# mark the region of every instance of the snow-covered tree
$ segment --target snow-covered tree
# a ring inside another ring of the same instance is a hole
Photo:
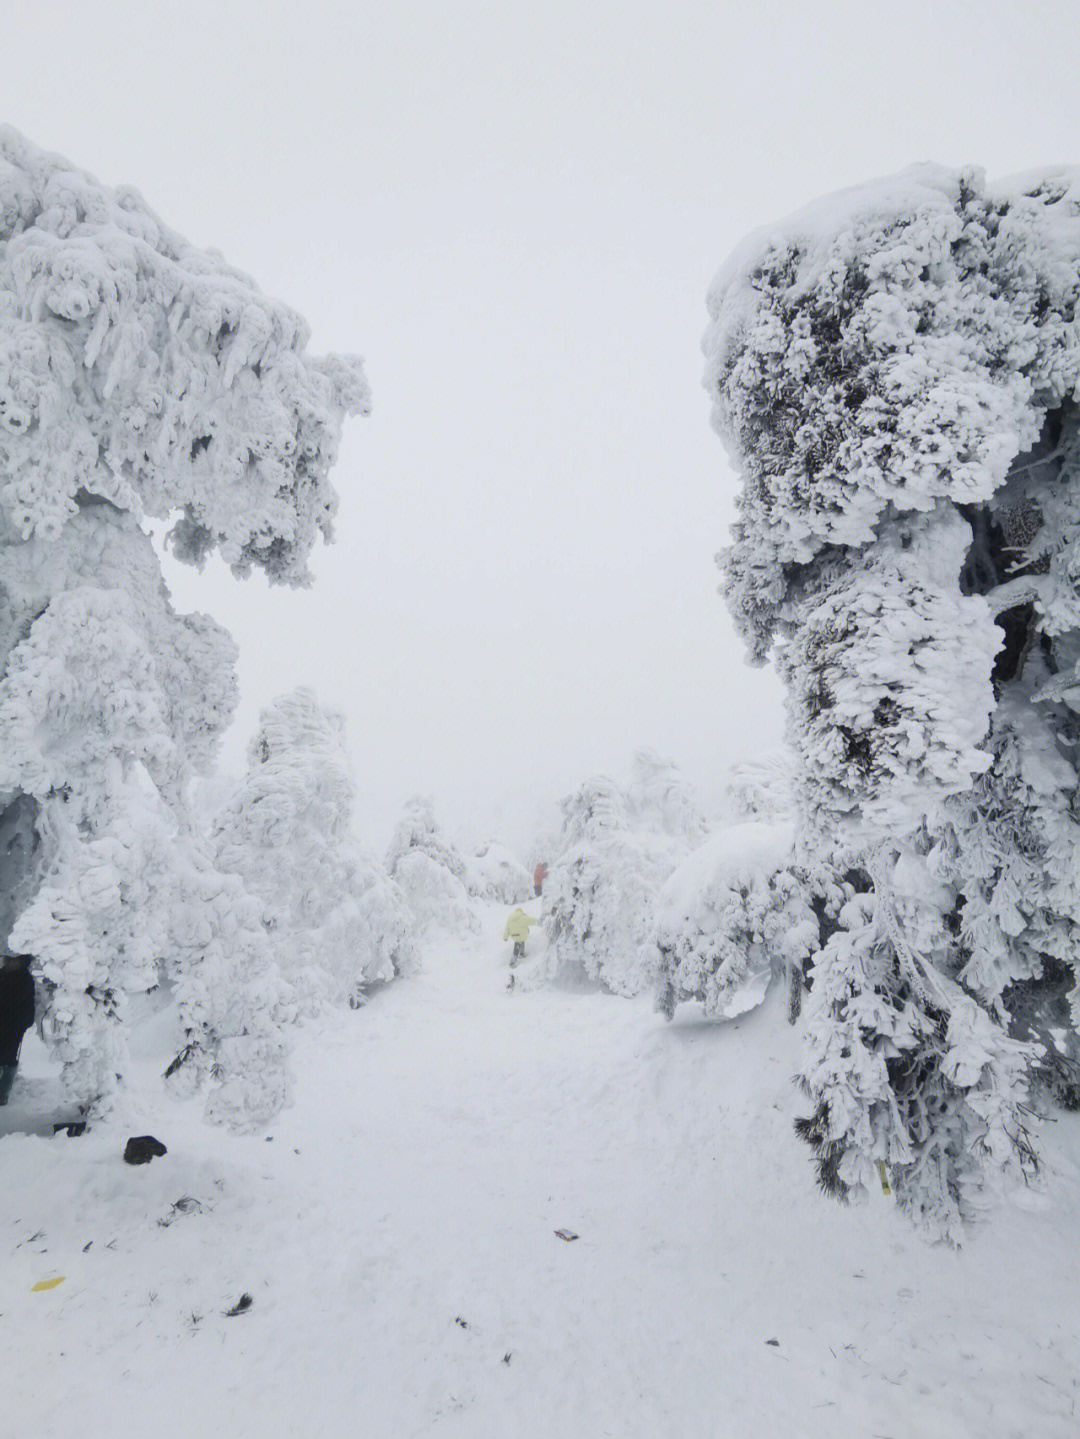
[[[723,557],[727,601],[757,663],[773,654],[787,689],[800,855],[828,859],[852,887],[835,926],[823,926],[813,964],[803,1079],[814,1109],[802,1129],[818,1149],[823,1183],[840,1193],[863,1192],[883,1166],[902,1205],[935,1233],[956,1236],[992,1172],[1034,1163],[1027,1113],[1033,1067],[1067,1075],[1076,1035],[1047,1057],[1048,1030],[1063,1019],[1064,974],[1070,975],[1076,1030],[1080,855],[1075,747],[1080,737],[1080,345],[1080,171],[1052,171],[990,186],[981,174],[926,166],[831,198],[745,243],[719,275],[711,294],[707,381],[716,422],[743,480],[733,544]]]
[[[466,859],[466,882],[469,893],[478,898],[509,905],[519,905],[533,896],[532,878],[508,848],[499,841],[492,840],[479,845],[476,854]]]
[[[627,791],[627,804],[632,823],[659,836],[669,836],[676,851],[697,848],[705,839],[709,830],[677,765],[670,759],[648,749],[641,749],[634,754],[631,778]]]
[[[767,753],[755,758],[736,762],[728,771],[724,794],[724,810],[732,822],[747,820],[768,823],[784,820],[790,816],[793,802],[790,756],[783,753]]]
[[[456,847],[446,839],[435,815],[433,799],[415,795],[407,803],[405,812],[393,835],[386,858],[387,871],[400,887],[413,918],[418,934],[426,934],[434,930],[460,934],[477,930],[478,923],[471,906],[466,885],[467,869],[465,860]]]
[[[559,855],[551,865],[543,888],[543,923],[548,942],[544,967],[549,978],[586,978],[618,994],[632,995],[652,982],[655,966],[649,941],[652,918],[652,900],[669,866],[659,865],[654,850],[632,829],[626,794],[610,778],[597,775],[563,802],[564,822]]]
[[[707,1016],[734,1017],[759,1003],[774,976],[788,980],[796,997],[801,995],[805,962],[817,947],[819,924],[812,887],[795,866],[791,825],[746,822],[721,829],[680,864],[666,882],[657,904],[656,943],[659,954],[658,1006],[670,1019],[678,1002],[700,1000]]]
[[[305,322],[211,252],[200,251],[166,228],[131,188],[112,190],[6,128],[0,131],[0,814],[30,814],[37,841],[28,873],[20,871],[10,945],[33,954],[51,1000],[51,1028],[70,1091],[83,1105],[106,1109],[124,1069],[124,998],[165,972],[176,981],[186,1042],[173,1067],[176,1082],[214,1079],[213,1114],[252,1123],[285,1092],[275,1017],[283,1002],[257,910],[201,850],[185,797],[190,778],[209,767],[236,700],[234,644],[208,617],[174,612],[146,523],[171,519],[170,543],[178,559],[199,565],[214,548],[238,577],[258,566],[273,582],[308,583],[307,559],[318,534],[329,540],[337,497],[328,479],[344,414],[367,409],[367,390],[358,361],[309,358]]]
[[[465,860],[455,845],[447,840],[435,815],[434,802],[431,796],[412,796],[407,802],[404,813],[393,834],[386,858],[386,869],[393,878],[403,858],[407,855],[422,852],[460,881],[464,881],[466,870]]]
[[[615,993],[630,996],[655,983],[657,968],[653,933],[655,905],[661,886],[679,862],[705,839],[707,828],[675,763],[650,750],[635,753],[630,782],[625,788],[606,776],[594,776],[563,802],[563,826],[543,889],[543,920],[548,942],[544,965],[549,978],[582,977],[599,982]]]
[[[274,961],[303,1012],[315,1012],[323,1002],[361,996],[368,985],[414,969],[415,959],[411,920],[400,889],[360,847],[350,830],[355,790],[344,742],[344,717],[321,706],[310,689],[301,688],[272,702],[263,712],[248,751],[248,767],[242,783],[218,815],[213,826],[213,850],[218,869],[239,875],[248,893],[260,901]]]

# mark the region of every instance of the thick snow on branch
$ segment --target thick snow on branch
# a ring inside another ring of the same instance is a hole
[[[133,188],[110,190],[59,157],[39,152],[13,130],[0,129],[0,512],[12,535],[57,538],[85,495],[98,497],[139,518],[182,514],[172,536],[177,557],[199,563],[215,546],[238,575],[258,565],[274,580],[305,583],[308,555],[319,532],[329,539],[337,500],[329,479],[344,414],[366,411],[370,396],[358,361],[337,357],[320,360],[306,356],[307,326],[295,312],[261,294],[252,280],[165,228]]]

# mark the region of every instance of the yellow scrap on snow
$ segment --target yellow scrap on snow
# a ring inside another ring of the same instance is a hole
[[[64,1282],[66,1276],[59,1276],[50,1279],[39,1281],[32,1286],[31,1292],[37,1293],[51,1290],[57,1287]]]

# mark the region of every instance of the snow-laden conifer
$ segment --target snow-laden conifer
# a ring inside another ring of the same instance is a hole
[[[529,874],[509,849],[496,839],[481,844],[474,855],[466,859],[466,882],[469,893],[476,897],[508,905],[520,905],[533,896],[533,883]]]
[[[262,713],[249,749],[245,778],[215,819],[212,837],[215,860],[220,870],[239,875],[248,893],[259,900],[273,958],[302,1012],[314,1013],[323,1001],[361,998],[368,985],[411,971],[416,963],[411,921],[400,889],[360,847],[351,830],[355,787],[344,745],[344,717],[320,705],[312,691],[303,687],[272,702]]]
[[[926,166],[831,198],[745,243],[720,274],[711,293],[707,379],[716,422],[743,480],[733,544],[723,557],[727,600],[756,662],[773,655],[787,687],[800,856],[830,861],[852,889],[834,924],[823,925],[813,964],[804,1076],[814,1111],[802,1128],[818,1149],[823,1183],[842,1193],[864,1191],[884,1166],[901,1204],[936,1233],[955,1236],[991,1172],[1034,1162],[1027,1120],[1033,1064],[1047,1068],[1046,1044],[1062,1008],[1062,973],[1077,970],[1077,741],[1080,737],[1080,458],[1076,402],[1080,378],[1080,171],[1053,171],[991,186],[979,174]],[[1060,1080],[1075,1052],[1075,1034],[1048,1065]]]
[[[773,823],[785,820],[790,816],[793,803],[791,757],[787,752],[772,752],[734,763],[728,770],[724,790],[724,814],[730,823],[750,820],[762,823]]]
[[[447,840],[435,814],[434,801],[430,796],[415,795],[406,802],[405,811],[394,832],[386,855],[386,869],[393,878],[403,858],[418,851],[425,854],[459,880],[463,881],[466,873],[465,860],[456,846]]]
[[[660,886],[689,846],[688,834],[697,835],[696,813],[681,786],[673,781],[674,767],[664,760],[659,765],[643,760],[637,767],[632,795],[607,776],[594,776],[563,802],[564,822],[557,856],[549,868],[543,891],[543,925],[548,941],[544,964],[548,978],[594,981],[617,994],[630,996],[655,983],[656,959],[652,939],[654,905]]]
[[[418,936],[435,930],[459,934],[477,930],[478,922],[472,908],[466,883],[467,871],[466,861],[454,844],[446,839],[434,812],[434,802],[429,796],[414,796],[407,802],[404,815],[396,827],[386,857],[386,870],[400,887],[413,918]]]
[[[634,753],[631,777],[626,793],[629,818],[633,825],[658,837],[667,836],[671,839],[673,852],[693,850],[707,838],[708,827],[678,766],[669,758],[649,749],[641,749]]]
[[[658,1006],[670,1019],[678,1002],[698,1000],[707,1016],[729,1018],[758,1005],[774,977],[786,979],[800,997],[805,962],[815,949],[819,928],[811,885],[795,866],[791,825],[747,822],[722,828],[680,864],[666,882],[658,900],[655,939],[659,955]]]
[[[307,557],[318,534],[330,539],[336,497],[328,479],[344,414],[367,409],[367,390],[358,361],[308,357],[305,322],[211,252],[200,251],[166,228],[131,188],[112,190],[6,129],[0,131],[0,815],[31,809],[37,838],[30,871],[18,874],[19,910],[7,942],[33,955],[51,1005],[50,1026],[73,1098],[104,1110],[124,1069],[124,997],[163,974],[176,980],[186,1044],[173,1067],[173,1080],[214,1081],[217,1113],[249,1118],[281,1098],[285,1084],[275,1023],[280,1001],[261,923],[229,876],[218,873],[199,844],[185,796],[192,775],[208,767],[235,703],[235,650],[227,634],[205,615],[178,615],[170,604],[146,522],[171,520],[170,542],[176,557],[199,565],[215,548],[237,576],[259,567],[275,582],[308,583]]]

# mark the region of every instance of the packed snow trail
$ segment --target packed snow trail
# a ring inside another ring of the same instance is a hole
[[[9,1133],[30,1098],[42,1126],[49,1081],[36,1055],[0,1126],[5,1261],[0,1320],[5,1378],[0,1439],[125,1439],[129,1436],[331,1439],[519,1439],[774,1439],[1064,1439],[1078,1432],[1080,1122],[1067,1115],[1052,1129],[1048,1189],[1004,1204],[959,1254],[923,1244],[884,1197],[847,1211],[818,1197],[807,1152],[791,1134],[797,1040],[778,1000],[728,1026],[703,1022],[687,1007],[670,1026],[649,1005],[596,993],[506,987],[505,909],[488,909],[482,937],[429,948],[423,975],[385,987],[360,1012],[336,1011],[298,1032],[296,1100],[265,1138],[239,1139],[201,1124],[197,1107],[170,1102],[149,1079],[169,1047],[159,1019],[139,1031],[151,1105],[139,1125],[168,1144],[168,1156],[135,1170],[119,1160],[126,1131],[104,1126],[78,1139]],[[245,1292],[253,1299],[247,1313],[225,1316]],[[31,1286],[62,1274],[65,1282],[43,1293]]]

